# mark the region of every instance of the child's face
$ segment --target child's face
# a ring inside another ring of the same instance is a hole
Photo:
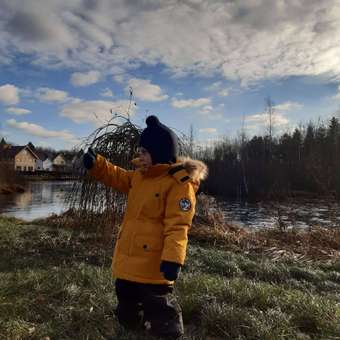
[[[152,159],[150,154],[145,148],[141,147],[139,148],[138,149],[138,153],[141,165],[145,168],[150,168],[148,167],[152,166]]]

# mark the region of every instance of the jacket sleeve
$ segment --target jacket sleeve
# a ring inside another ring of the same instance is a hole
[[[107,186],[113,187],[115,189],[124,193],[128,193],[131,186],[131,182],[133,175],[134,171],[129,171],[112,164],[106,159],[102,156],[97,154],[93,167],[89,170],[89,174]]]
[[[170,190],[166,199],[166,205],[164,223],[164,243],[161,260],[173,262],[183,265],[185,260],[188,237],[188,231],[191,226],[193,217],[195,212],[196,199],[195,195],[195,191],[191,183],[182,184],[176,183]]]

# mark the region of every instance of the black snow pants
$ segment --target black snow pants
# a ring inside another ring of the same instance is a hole
[[[118,303],[115,313],[120,324],[125,327],[131,329],[137,329],[144,326],[152,335],[164,337],[179,338],[184,332],[182,316],[181,310],[173,294],[173,286],[169,285],[155,284],[145,284],[119,279],[117,279],[115,283],[116,292]]]

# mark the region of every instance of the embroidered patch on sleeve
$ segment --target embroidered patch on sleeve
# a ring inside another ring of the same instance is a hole
[[[181,210],[184,211],[189,211],[191,208],[191,202],[190,200],[186,198],[182,198],[181,200],[180,198],[179,205]]]

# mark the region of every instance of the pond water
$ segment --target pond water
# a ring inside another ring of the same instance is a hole
[[[335,201],[317,200],[300,200],[282,204],[270,203],[250,203],[230,201],[225,201],[221,203],[225,219],[235,224],[253,228],[272,227],[277,224],[279,217],[285,226],[290,227],[294,226],[299,227],[305,227],[317,225],[326,226],[335,226],[340,227],[340,203]],[[0,195],[0,214],[11,216],[29,221],[39,218],[47,217],[53,213],[59,214],[67,209],[64,203],[65,198],[72,188],[74,181],[33,181],[28,184],[26,192],[20,194]]]
[[[336,227],[340,227],[340,202],[319,199],[299,200],[282,203],[266,203],[262,202],[258,203],[234,202],[222,202],[221,206],[226,220],[241,226],[261,228],[262,227],[277,227],[280,220],[282,225],[288,228],[295,227],[299,227],[303,228],[315,226]]]
[[[74,181],[32,181],[27,184],[27,190],[23,193],[19,193],[7,195],[0,195],[0,214],[7,216],[9,216],[31,221],[37,218],[43,218],[55,213],[55,214],[59,214],[67,209],[66,208],[64,201],[67,194],[71,189]]]

